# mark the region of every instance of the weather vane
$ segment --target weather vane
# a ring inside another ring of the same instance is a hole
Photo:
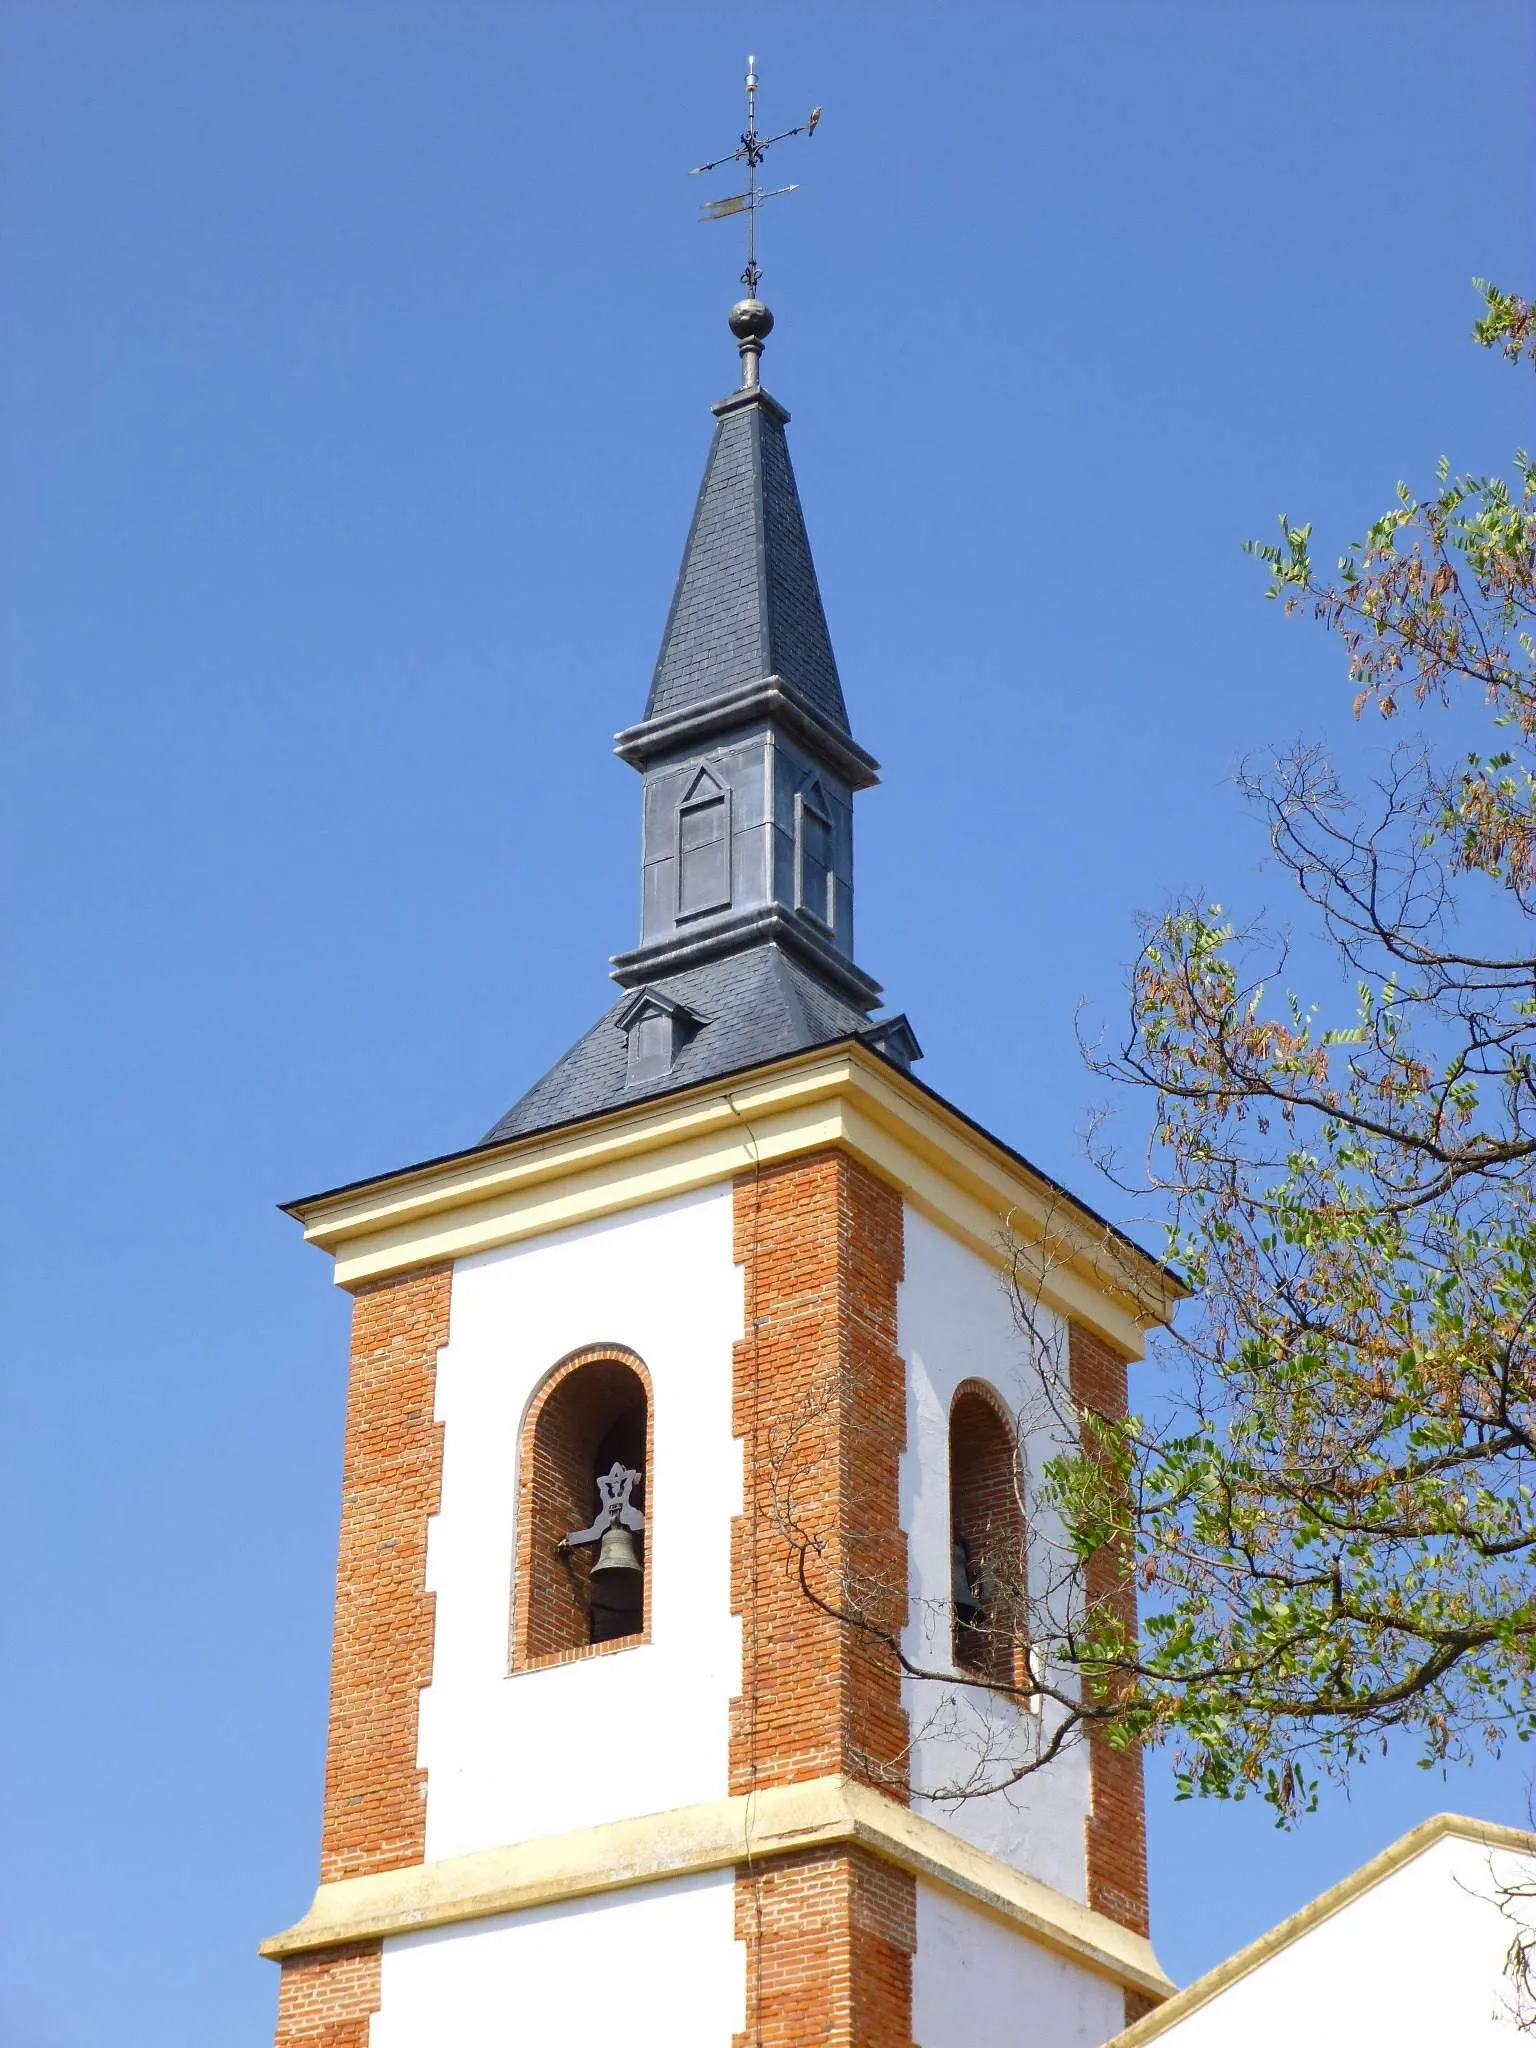
[[[755,58],[749,55],[746,79],[746,126],[737,147],[722,157],[695,167],[691,175],[701,175],[718,169],[729,163],[743,162],[746,166],[746,190],[707,202],[700,217],[705,222],[746,214],[746,264],[741,276],[750,299],[756,300],[761,271],[756,259],[755,213],[770,198],[788,194],[798,188],[794,182],[768,191],[758,190],[757,173],[768,150],[777,143],[801,134],[813,135],[821,118],[821,107],[814,107],[805,121],[769,137],[759,136],[756,126],[756,97],[758,81],[755,68]]]

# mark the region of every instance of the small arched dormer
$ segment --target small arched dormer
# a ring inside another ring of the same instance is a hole
[[[636,1353],[607,1343],[570,1354],[549,1371],[527,1408],[519,1445],[517,1562],[514,1607],[513,1667],[525,1670],[605,1645],[617,1647],[646,1640],[650,1609],[650,1474],[652,1439],[650,1377]]]
[[[819,780],[813,777],[796,796],[795,821],[796,908],[820,928],[831,933],[836,921],[832,811]]]
[[[687,786],[677,813],[677,917],[681,920],[729,907],[731,896],[730,853],[731,834],[730,791],[707,767],[701,767]]]
[[[958,1670],[999,1685],[1026,1685],[1028,1675],[1027,1535],[1022,1500],[1022,1476],[1013,1424],[999,1396],[983,1382],[968,1379],[956,1390],[949,1415],[949,1466],[953,1659]]]

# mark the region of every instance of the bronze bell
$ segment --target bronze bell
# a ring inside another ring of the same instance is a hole
[[[611,1524],[603,1533],[590,1578],[590,1639],[595,1645],[639,1633],[643,1627],[644,1573],[632,1533],[621,1524]]]
[[[620,1524],[611,1524],[603,1533],[597,1558],[592,1565],[592,1578],[605,1573],[627,1573],[639,1575],[643,1572],[632,1533]]]
[[[976,1627],[982,1618],[982,1608],[968,1547],[963,1538],[955,1536],[952,1543],[952,1565],[951,1598],[956,1620],[964,1627]]]

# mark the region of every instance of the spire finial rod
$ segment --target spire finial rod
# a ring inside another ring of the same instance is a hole
[[[745,84],[746,126],[735,149],[719,158],[694,167],[692,175],[705,174],[737,161],[746,166],[746,190],[705,203],[700,219],[711,222],[744,213],[746,220],[746,263],[740,277],[748,296],[731,310],[730,323],[741,355],[743,388],[756,386],[762,346],[773,323],[772,315],[756,294],[762,273],[756,250],[756,213],[767,200],[795,191],[796,183],[765,191],[758,187],[758,171],[770,147],[793,136],[814,134],[821,117],[821,106],[814,106],[805,121],[769,137],[758,134],[756,104],[758,81],[755,56],[748,55]]]

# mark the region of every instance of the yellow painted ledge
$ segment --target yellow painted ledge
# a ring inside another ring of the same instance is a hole
[[[1000,1262],[1014,1253],[1049,1305],[1090,1326],[1132,1356],[1141,1356],[1147,1327],[1168,1320],[1184,1290],[1174,1276],[940,1099],[860,1045],[797,1056],[748,1074],[735,1087],[710,1084],[565,1128],[441,1161],[289,1205],[310,1241],[334,1256],[336,1283],[352,1289],[417,1266],[455,1260],[707,1186],[816,1149],[845,1148],[898,1187],[921,1212],[984,1256]]]
[[[385,1938],[787,1855],[813,1847],[850,1844],[951,1893],[1046,1947],[1121,1985],[1163,2000],[1173,1991],[1148,1941],[876,1792],[840,1777],[824,1778],[454,1858],[321,1885],[304,1919],[261,1945],[261,1954],[277,1961],[346,1943]]]
[[[1173,1996],[1157,2010],[1115,2036],[1106,2048],[1141,2048],[1165,2035],[1170,2029],[1446,1837],[1455,1837],[1496,1849],[1536,1855],[1536,1833],[1505,1825],[1452,1814],[1440,1814],[1426,1820],[1280,1923]]]

